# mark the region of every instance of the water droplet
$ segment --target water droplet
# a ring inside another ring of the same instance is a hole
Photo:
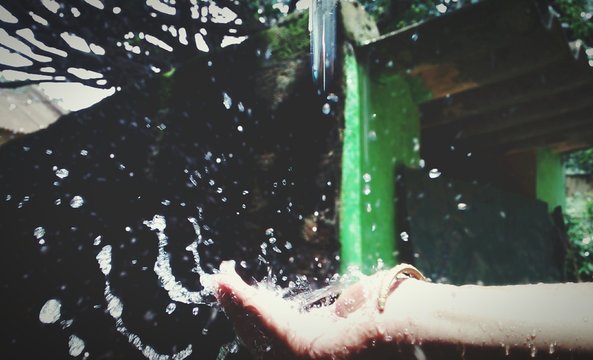
[[[123,305],[121,301],[118,297],[114,296],[112,296],[108,303],[108,308],[107,306],[108,311],[110,314],[114,319],[118,319],[121,317],[123,310]]]
[[[339,98],[335,93],[330,93],[326,98],[328,101],[336,103],[338,102]]]
[[[331,107],[329,103],[325,103],[322,107],[322,113],[325,115],[329,115],[331,111]]]
[[[34,236],[38,239],[42,239],[45,234],[45,229],[42,227],[36,227],[33,232]]]
[[[66,169],[62,168],[55,171],[55,175],[59,178],[61,179],[65,178],[69,175],[69,171]]]
[[[85,342],[81,339],[75,335],[70,335],[68,344],[69,348],[69,354],[74,357],[76,357],[80,355],[84,350],[85,346]]]
[[[172,302],[168,304],[165,310],[167,314],[171,314],[175,311],[176,307],[176,304]]]
[[[93,245],[96,246],[100,245],[102,237],[100,235],[96,237],[93,242]]]
[[[556,349],[556,345],[555,343],[551,343],[549,346],[549,354],[554,354]]]
[[[363,179],[365,183],[369,183],[371,180],[372,179],[370,174],[369,173],[365,173],[364,175],[363,173]]]
[[[400,237],[403,241],[407,242],[409,240],[409,236],[407,232],[406,233],[405,231],[400,233]]]
[[[273,228],[269,228],[265,230],[265,234],[268,236],[272,236],[274,234],[274,230]]]
[[[441,174],[441,173],[438,169],[434,168],[429,171],[429,176],[431,179],[438,178]]]
[[[232,100],[230,96],[225,92],[223,92],[223,105],[224,105],[226,109],[230,109],[232,105]]]
[[[370,141],[374,141],[377,140],[377,134],[374,130],[370,130],[372,131],[369,131],[367,136]]]
[[[198,316],[199,311],[199,307],[194,307],[192,310],[192,315],[196,316],[197,314]]]
[[[88,151],[84,149],[83,148],[80,152],[80,155],[85,156],[89,155],[88,154]]]
[[[80,208],[84,203],[84,199],[80,196],[77,195],[73,197],[70,202],[70,206],[73,208]]]
[[[162,205],[169,206],[171,202],[169,201],[171,200],[163,200],[161,203]],[[192,177],[191,179],[193,179]]]
[[[417,41],[419,37],[418,33],[413,33],[411,36],[411,40],[415,42],[416,41]]]
[[[43,305],[40,311],[39,316],[39,320],[43,323],[47,324],[54,323],[60,319],[61,315],[61,302],[56,299],[50,299]]]
[[[531,345],[531,350],[530,355],[533,359],[537,354],[537,348],[533,345]]]
[[[371,188],[370,184],[365,184],[363,188],[363,191],[364,195],[369,195],[371,192]]]
[[[465,203],[461,202],[457,204],[457,206],[458,210],[462,210],[462,211],[467,209],[467,204]]]

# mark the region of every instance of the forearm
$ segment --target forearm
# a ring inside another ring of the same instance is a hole
[[[512,286],[456,286],[426,283],[413,280],[406,280],[390,295],[386,303],[385,310],[381,316],[387,331],[398,341],[406,343],[439,343],[512,349],[517,348],[527,349],[531,352],[575,350],[581,352],[593,353],[593,284],[547,284]]]

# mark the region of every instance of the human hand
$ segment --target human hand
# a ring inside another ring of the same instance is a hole
[[[332,305],[314,307],[304,312],[296,302],[284,299],[272,290],[248,286],[236,273],[233,267],[226,264],[213,279],[217,297],[229,318],[233,321],[237,334],[245,345],[257,358],[268,359],[325,359],[380,358],[389,353],[388,348],[394,344],[394,339],[386,332],[383,318],[378,306],[378,297],[387,272],[380,272],[372,276],[365,277],[358,282],[346,288]]]

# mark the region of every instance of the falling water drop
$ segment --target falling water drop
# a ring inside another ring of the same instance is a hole
[[[331,107],[329,103],[325,103],[322,107],[322,113],[325,115],[329,115],[331,111]]]
[[[555,343],[551,343],[549,346],[549,354],[554,354],[556,349],[556,345]]]
[[[70,206],[73,208],[79,208],[84,204],[84,200],[81,196],[75,195],[70,202]]]
[[[409,236],[407,232],[406,233],[405,231],[400,233],[400,237],[403,241],[407,242],[409,240]]]
[[[85,346],[85,342],[77,336],[75,335],[71,335],[69,339],[68,345],[69,347],[69,354],[74,357],[76,357],[80,355],[84,350]]]
[[[365,173],[364,175],[363,173],[363,179],[365,183],[369,183],[371,180],[371,175],[369,173]]]
[[[66,169],[62,168],[55,171],[55,175],[59,178],[62,179],[68,177],[69,173],[70,172]]]
[[[61,315],[61,302],[56,299],[50,299],[43,305],[40,311],[39,316],[39,320],[43,323],[47,324],[54,323],[60,319]]]
[[[42,239],[45,234],[45,229],[42,227],[38,227],[34,229],[34,234],[35,238],[40,239]]]
[[[225,92],[223,92],[223,105],[224,105],[226,109],[230,109],[232,105],[232,100],[230,96]]]
[[[431,179],[438,178],[441,174],[441,173],[438,169],[434,168],[429,171],[429,176]]]
[[[166,311],[167,314],[171,314],[175,311],[176,307],[176,304],[172,302],[168,304],[165,311]]]

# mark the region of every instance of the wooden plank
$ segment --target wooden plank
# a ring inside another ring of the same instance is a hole
[[[550,116],[541,118],[536,121],[507,128],[497,132],[483,134],[467,138],[460,136],[458,142],[469,148],[493,148],[507,144],[514,143],[519,143],[538,136],[544,136],[547,134],[556,134],[580,125],[588,125],[593,127],[593,104],[589,104],[585,107],[557,115],[550,114]]]
[[[421,78],[425,85],[432,93],[433,98],[443,97],[477,87],[517,76],[530,71],[534,68],[570,56],[570,51],[560,29],[555,26],[550,30],[543,25],[532,1],[517,1],[504,0],[496,2],[484,2],[444,17],[388,35],[366,45],[372,55],[373,71],[384,72],[401,72]]]
[[[525,102],[546,96],[558,94],[584,85],[588,83],[593,84],[593,71],[588,67],[578,66],[572,57],[568,57],[540,68],[535,68],[525,74],[515,78],[480,87],[446,98],[437,99],[421,105],[422,119],[422,128],[428,128],[465,120],[471,117],[495,111],[518,103]]]
[[[593,84],[586,84],[559,94],[550,95],[535,99],[522,103],[518,103],[507,107],[452,123],[437,127],[428,128],[425,132],[430,137],[429,133],[455,133],[459,139],[467,139],[479,136],[484,136],[513,128],[527,124],[534,124],[545,119],[558,116],[567,115],[574,111],[590,107],[593,96]]]
[[[540,147],[549,147],[558,152],[564,152],[580,148],[593,147],[593,126],[590,124],[579,124],[560,133],[550,134],[546,134],[541,136],[537,136],[520,142],[506,144],[502,147],[503,151],[507,153],[523,151],[529,149]]]

